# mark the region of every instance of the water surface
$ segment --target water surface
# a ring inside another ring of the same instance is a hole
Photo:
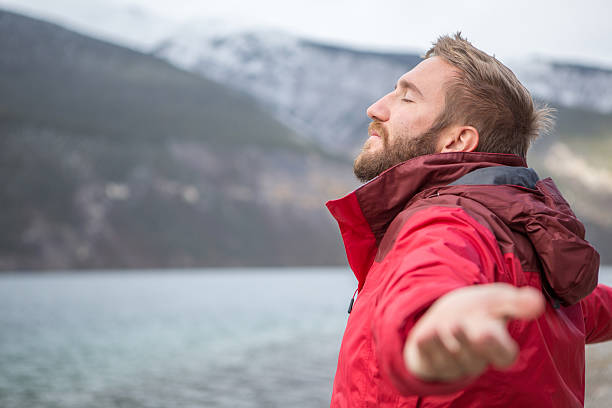
[[[328,406],[341,336],[347,319],[346,308],[354,289],[354,277],[345,268],[309,270],[209,270],[205,272],[121,273],[15,275],[0,277],[0,407],[60,407],[235,407]]]
[[[0,275],[0,408],[71,407],[161,407],[328,407],[340,342],[347,318],[346,308],[356,286],[352,272],[344,268],[290,269],[224,269],[197,271],[66,273]],[[612,268],[602,268],[601,281],[612,285]]]

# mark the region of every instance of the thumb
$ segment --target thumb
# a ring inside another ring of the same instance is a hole
[[[503,285],[497,285],[494,304],[490,311],[496,317],[502,317],[512,319],[523,319],[527,320],[536,318],[544,312],[545,308],[545,299],[541,292],[531,287],[524,287],[518,288],[505,284]]]

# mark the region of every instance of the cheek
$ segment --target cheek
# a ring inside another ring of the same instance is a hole
[[[399,118],[393,127],[395,129],[395,133],[399,135],[418,135],[430,129],[436,117],[435,112],[428,111],[424,109],[416,109],[409,115],[405,115]]]

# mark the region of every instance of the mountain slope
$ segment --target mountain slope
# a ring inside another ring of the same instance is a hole
[[[231,31],[228,35],[223,31],[197,27],[187,27],[179,35],[161,43],[154,51],[154,55],[159,55],[180,66],[234,88],[247,92],[264,104],[273,115],[303,136],[347,157],[354,157],[365,137],[368,119],[365,114],[366,107],[385,91],[392,89],[395,79],[404,71],[405,67],[415,65],[418,61],[417,55],[398,55],[363,52],[316,44],[276,31]]]
[[[222,265],[285,265],[342,263],[343,257],[335,228],[323,208],[324,201],[346,189],[345,181],[324,180],[327,173],[346,173],[347,164],[330,160],[320,149],[295,137],[295,133],[267,115],[252,98],[188,72],[181,71],[160,59],[86,37],[44,22],[0,11],[0,162],[0,197],[4,211],[0,223],[0,269],[164,267]]]

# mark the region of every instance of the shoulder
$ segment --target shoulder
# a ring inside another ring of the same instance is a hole
[[[463,205],[465,200],[460,197],[454,202],[448,200],[448,196],[423,199],[401,211],[390,225],[380,243],[376,261],[381,262],[390,254],[403,256],[410,252],[420,252],[425,248],[430,252],[458,255],[469,259],[478,264],[496,269],[503,268],[503,256],[496,238],[486,221],[486,214],[475,212]]]
[[[486,235],[488,240],[496,241],[488,220],[491,213],[487,208],[467,198],[453,195],[443,195],[424,198],[412,202],[392,220],[380,243],[378,259],[384,258],[387,252],[392,249],[398,239],[417,233],[430,233],[454,227],[455,232],[459,230]]]

